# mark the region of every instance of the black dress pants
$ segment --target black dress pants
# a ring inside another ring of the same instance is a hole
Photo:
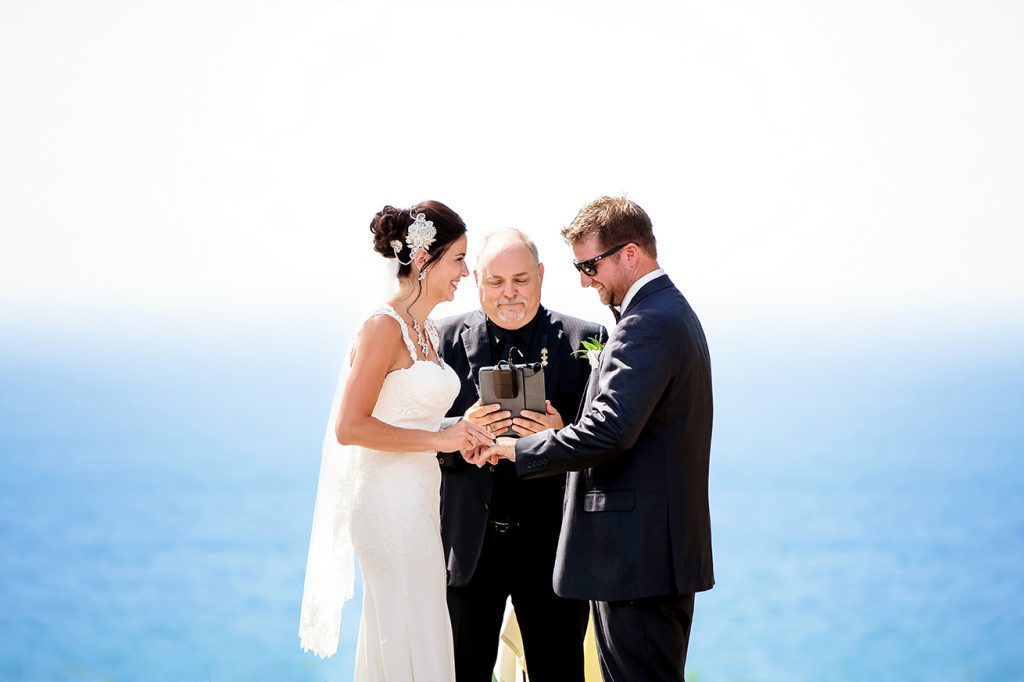
[[[604,682],[684,682],[684,671],[694,606],[694,594],[641,599],[619,602],[593,602],[596,636],[601,667]]]
[[[503,533],[489,526],[474,576],[465,587],[448,587],[447,600],[453,626],[457,682],[491,682],[498,646],[500,629],[506,601],[511,596],[520,628],[531,682],[583,682],[583,643],[590,607],[585,601],[563,599],[553,592],[552,581],[554,556],[552,543],[523,528],[513,528]]]

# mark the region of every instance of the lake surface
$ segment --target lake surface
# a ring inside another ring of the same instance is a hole
[[[322,431],[345,333],[309,344],[310,333],[195,329],[186,334],[4,330],[0,350],[0,680],[298,680],[350,680],[359,603],[348,607],[340,654],[327,662],[299,651],[296,629]],[[955,339],[922,333],[841,335],[719,332],[709,327],[715,376],[716,410],[711,489],[717,587],[697,598],[687,676],[700,682],[778,680],[1024,680],[1024,416],[1024,334]]]

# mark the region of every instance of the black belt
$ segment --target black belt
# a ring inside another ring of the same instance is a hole
[[[498,533],[504,534],[514,530],[519,529],[520,526],[518,521],[507,521],[489,520],[488,523],[489,527]]]

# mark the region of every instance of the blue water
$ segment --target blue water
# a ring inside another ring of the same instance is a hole
[[[295,633],[322,428],[344,333],[217,327],[152,327],[132,332],[4,329],[0,349],[0,680],[350,680],[358,606],[348,609],[340,655],[326,662],[300,651]],[[887,333],[719,331],[710,324],[717,406],[711,487],[717,588],[697,597],[688,671],[699,682],[778,680],[1024,680],[1024,448],[1024,335],[1006,330],[959,340],[912,330]]]

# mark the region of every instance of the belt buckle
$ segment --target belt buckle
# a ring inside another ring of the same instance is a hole
[[[493,520],[489,521],[496,532],[504,534],[509,532],[513,527],[513,522],[506,522]]]

